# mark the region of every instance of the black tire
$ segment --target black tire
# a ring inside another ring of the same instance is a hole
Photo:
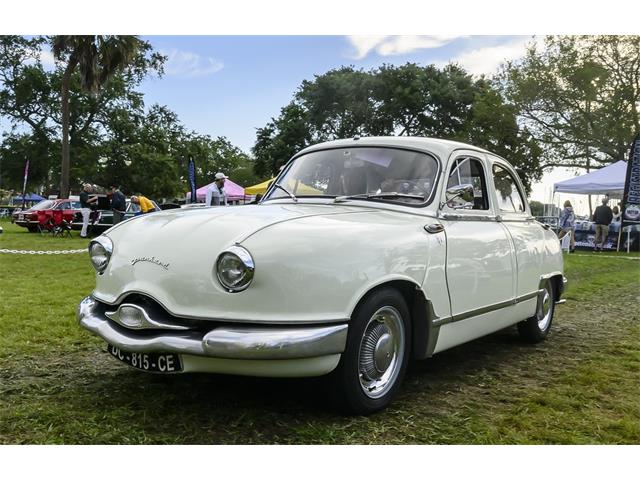
[[[519,334],[522,339],[530,343],[538,343],[542,341],[547,337],[551,327],[555,310],[555,295],[554,284],[552,280],[547,280],[543,287],[544,291],[543,296],[538,302],[535,315],[517,324]]]
[[[387,407],[397,392],[402,382],[410,355],[411,335],[410,313],[404,298],[398,291],[392,288],[383,288],[373,292],[361,302],[354,312],[349,325],[346,348],[337,367],[328,377],[330,395],[336,407],[346,414],[367,415]],[[364,384],[369,382],[372,387],[365,388]],[[379,381],[374,380],[376,375],[380,376]],[[363,342],[365,335],[368,342]],[[386,384],[383,380],[387,376]]]
[[[27,228],[30,233],[34,233],[38,232],[38,227],[36,226],[28,226]]]

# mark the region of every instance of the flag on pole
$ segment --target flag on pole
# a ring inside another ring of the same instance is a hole
[[[189,159],[188,170],[188,177],[190,186],[191,196],[190,203],[197,203],[196,182],[196,178],[195,163],[191,155]]]
[[[22,195],[22,208],[24,209],[25,205],[25,201],[26,189],[27,182],[29,169],[29,161],[27,158],[25,165]]]

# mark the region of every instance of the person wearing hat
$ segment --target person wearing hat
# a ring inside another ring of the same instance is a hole
[[[207,190],[205,202],[207,206],[227,206],[227,194],[224,188],[225,181],[228,177],[222,172],[216,173],[214,183],[211,184]]]
[[[90,219],[91,211],[92,206],[97,202],[97,196],[92,196],[90,197],[89,193],[91,189],[91,185],[87,183],[83,184],[83,189],[79,196],[81,207],[82,220],[83,220],[81,232],[80,234],[81,238],[87,238],[87,231]]]
[[[126,210],[126,200],[124,194],[120,191],[118,186],[114,184],[110,186],[111,194],[111,206],[113,214],[113,225],[115,225],[123,220],[124,215]]]

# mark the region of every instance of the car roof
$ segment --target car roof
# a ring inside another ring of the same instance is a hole
[[[298,155],[313,151],[331,148],[338,148],[372,146],[383,146],[401,148],[407,148],[428,151],[433,153],[445,159],[454,151],[462,149],[469,150],[473,150],[484,153],[492,153],[482,148],[461,142],[449,140],[426,137],[394,136],[380,136],[378,137],[356,137],[348,139],[343,139],[325,142],[308,147],[301,151]]]

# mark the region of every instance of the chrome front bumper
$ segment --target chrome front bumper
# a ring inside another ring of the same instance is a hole
[[[241,368],[244,362],[249,367],[259,361],[289,369],[285,361],[296,361],[296,376],[306,376],[321,375],[330,371],[334,368],[345,348],[347,336],[347,324],[324,326],[285,327],[280,325],[272,327],[239,325],[235,326],[226,325],[218,326],[206,333],[194,331],[169,331],[152,335],[140,335],[139,331],[131,331],[117,325],[106,317],[104,309],[89,295],[78,306],[77,317],[81,326],[104,339],[108,343],[124,350],[134,352],[155,352],[172,353],[232,361],[219,365],[231,365],[228,373],[270,375],[259,367],[260,373],[252,373],[254,369],[250,368],[246,372]],[[225,373],[224,366],[203,370]],[[273,376],[294,376],[275,371]],[[303,360],[309,360],[309,370],[303,367]]]

